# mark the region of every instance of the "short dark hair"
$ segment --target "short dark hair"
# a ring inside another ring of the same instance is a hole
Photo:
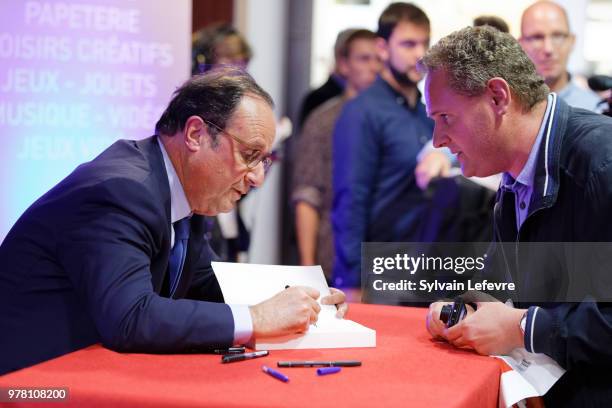
[[[483,15],[476,17],[473,21],[473,26],[477,27],[478,26],[483,26],[487,25],[495,28],[504,33],[509,33],[509,27],[505,20],[497,16],[491,15]]]
[[[355,29],[346,39],[343,45],[340,50],[340,54],[343,58],[347,58],[350,54],[351,47],[353,42],[359,40],[363,39],[368,40],[375,40],[378,36],[373,32],[366,29]]]
[[[468,27],[454,32],[443,38],[427,51],[425,55],[419,62],[418,66],[421,71],[428,72],[444,70],[451,89],[460,94],[468,96],[478,96],[483,94],[490,79],[496,77],[502,78],[508,83],[512,93],[516,96],[524,110],[528,111],[539,102],[545,99],[550,91],[543,78],[539,76],[533,63],[525,53],[517,41],[510,35],[485,25],[480,27]]]
[[[343,56],[342,55],[345,49],[346,43],[347,38],[358,29],[352,28],[348,28],[341,31],[337,34],[336,39],[334,45],[334,56],[336,59]]]
[[[198,31],[192,35],[192,75],[205,72],[215,67],[218,62],[219,56],[219,46],[227,39],[231,37],[237,38],[239,46],[238,53],[243,56],[244,60],[248,63],[253,55],[251,48],[244,36],[231,25],[224,23],[219,24],[214,24]]]
[[[429,30],[430,28],[430,21],[426,14],[417,6],[411,3],[396,2],[389,5],[382,13],[378,21],[378,26],[377,35],[388,41],[397,24],[401,22],[407,22],[418,26],[422,26]]]
[[[203,74],[193,76],[174,92],[172,99],[158,121],[155,128],[156,134],[170,136],[183,129],[188,118],[195,115],[199,116],[224,129],[229,119],[239,104],[243,96],[250,95],[261,98],[271,107],[275,106],[271,96],[259,86],[247,72],[237,67],[223,66],[214,69]],[[216,132],[211,128],[211,134],[216,137]]]

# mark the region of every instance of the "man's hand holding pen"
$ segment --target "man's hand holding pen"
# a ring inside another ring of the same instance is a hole
[[[253,336],[258,337],[268,337],[299,333],[307,331],[310,325],[316,323],[321,307],[316,301],[320,295],[319,291],[313,288],[302,286],[293,286],[281,291],[270,299],[250,307],[253,324]],[[345,296],[342,291],[331,288],[331,294],[321,299],[321,304],[335,304],[338,308],[337,317],[343,317],[349,307],[345,302]]]

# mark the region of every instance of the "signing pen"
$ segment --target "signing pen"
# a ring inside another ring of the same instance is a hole
[[[241,361],[248,359],[251,359],[266,356],[270,353],[266,350],[261,350],[263,351],[258,351],[254,352],[239,354],[231,354],[222,356],[222,363],[227,363]]]
[[[288,382],[289,381],[289,377],[282,373],[266,366],[265,365],[261,367],[263,371],[273,377],[279,380],[284,382]]]
[[[313,367],[317,366],[330,367],[352,367],[361,366],[361,361],[351,360],[339,360],[337,361],[279,361],[277,364],[278,367]]]

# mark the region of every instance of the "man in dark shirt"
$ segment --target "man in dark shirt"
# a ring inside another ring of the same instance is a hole
[[[321,264],[328,281],[332,276],[334,256],[330,216],[333,198],[332,177],[332,139],[335,123],[345,103],[355,97],[362,91],[371,85],[380,71],[381,66],[376,50],[376,34],[366,29],[354,29],[346,41],[341,53],[342,58],[340,62],[341,68],[347,79],[345,90],[342,95],[331,99],[313,111],[303,127],[297,146],[296,166],[293,180],[292,201],[295,205],[295,222],[301,265]]]
[[[382,72],[373,85],[345,106],[338,120],[334,133],[333,162],[334,203],[332,217],[336,251],[333,278],[334,284],[343,287],[359,287],[361,243],[365,241],[385,242],[418,240],[426,204],[422,192],[414,181],[418,155],[431,139],[433,123],[427,116],[416,84],[423,77],[416,69],[417,62],[429,47],[430,33],[429,19],[421,9],[409,3],[393,3],[382,12],[378,26],[381,57],[385,64]],[[446,154],[433,150],[427,155],[431,174],[444,174],[450,167],[450,161]]]
[[[338,33],[334,46],[334,69],[324,84],[317,88],[310,91],[304,98],[300,111],[298,120],[299,128],[301,129],[309,115],[318,107],[330,99],[339,96],[343,93],[346,83],[346,79],[342,73],[340,67],[340,62],[343,58],[342,51],[345,47],[347,38],[353,33],[354,29],[347,29]]]

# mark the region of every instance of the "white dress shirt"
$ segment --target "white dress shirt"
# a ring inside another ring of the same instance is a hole
[[[165,148],[160,138],[158,139],[169,183],[171,199],[171,224],[183,218],[191,216],[193,214],[190,207],[183,188]],[[253,328],[252,320],[248,305],[228,305],[231,309],[234,321],[234,344],[245,344],[252,338]],[[174,246],[175,232],[171,226],[171,247]]]

